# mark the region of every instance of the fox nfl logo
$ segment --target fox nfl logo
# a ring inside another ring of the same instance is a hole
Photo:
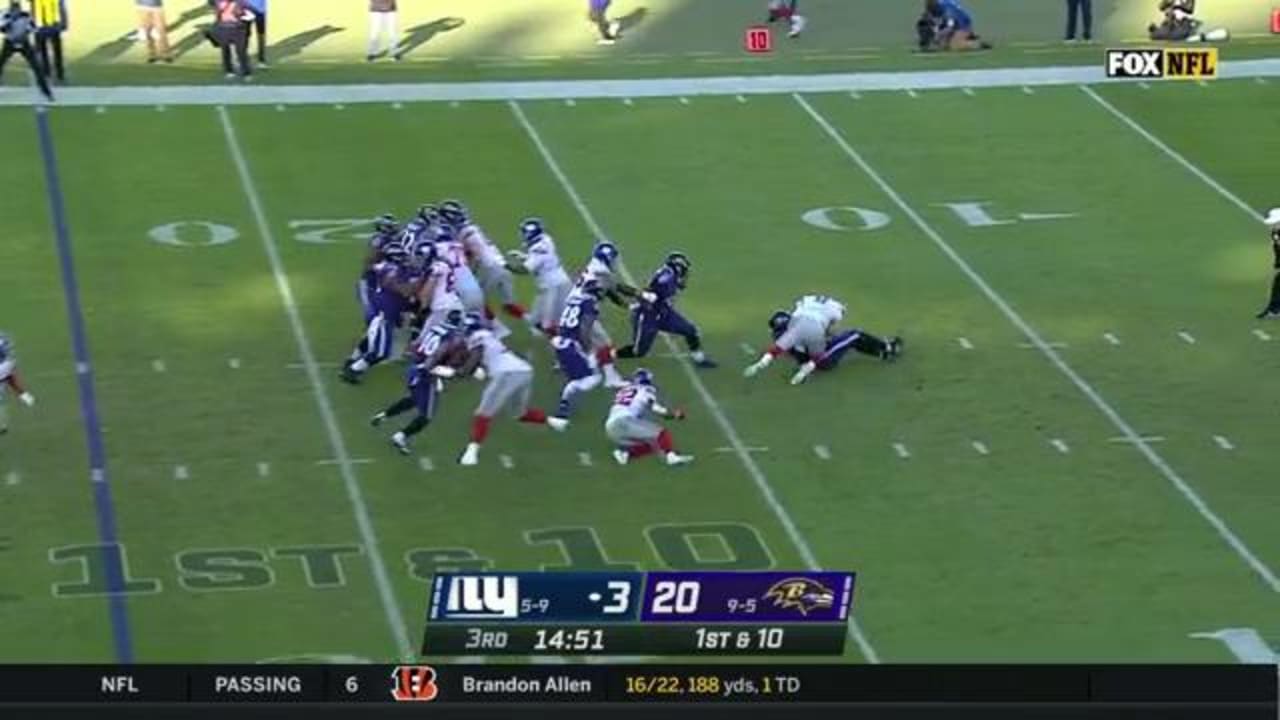
[[[391,695],[395,702],[430,702],[436,699],[439,691],[436,681],[437,675],[433,667],[425,666],[397,666],[392,673],[392,682]]]
[[[1168,48],[1166,49],[1108,50],[1106,60],[1106,77],[1111,78],[1152,79],[1201,79],[1218,77],[1218,48]]]

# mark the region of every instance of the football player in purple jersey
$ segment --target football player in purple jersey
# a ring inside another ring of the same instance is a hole
[[[648,354],[659,332],[679,335],[685,339],[695,365],[701,368],[715,368],[718,364],[708,358],[702,348],[700,335],[697,327],[675,309],[675,299],[686,287],[691,264],[687,256],[682,253],[675,252],[668,255],[663,264],[654,274],[646,290],[640,293],[639,301],[632,313],[633,338],[631,344],[618,350],[617,356],[621,358],[642,358]]]

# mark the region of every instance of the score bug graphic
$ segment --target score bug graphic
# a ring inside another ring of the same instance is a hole
[[[745,572],[665,573],[649,572],[641,620],[667,622],[804,622],[827,623],[847,621],[851,606],[855,574],[834,572],[786,573],[774,572]]]
[[[508,573],[438,574],[435,579],[429,619],[433,622],[550,622],[557,623],[634,621],[643,576],[639,573]]]

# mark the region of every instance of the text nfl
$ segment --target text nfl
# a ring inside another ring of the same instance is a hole
[[[1187,49],[1181,48],[1163,49],[1115,49],[1106,51],[1106,77],[1111,78],[1152,79],[1200,79],[1216,77],[1218,72],[1218,48]]]

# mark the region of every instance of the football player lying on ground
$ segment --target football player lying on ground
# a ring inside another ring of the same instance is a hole
[[[16,359],[13,353],[12,343],[6,335],[0,333],[0,436],[8,431],[7,414],[4,401],[7,390],[18,394],[19,400],[25,405],[31,408],[35,403],[35,398],[25,387],[19,378]]]
[[[957,0],[925,0],[923,14],[917,22],[917,30],[920,50],[926,52],[944,50],[955,51],[991,49],[992,45],[982,40],[974,31],[972,16]]]
[[[648,418],[650,413],[672,419],[683,420],[686,414],[680,409],[668,409],[657,402],[657,391],[652,373],[645,369],[639,369],[633,374],[630,383],[617,392],[605,424],[606,434],[615,445],[614,458],[621,465],[627,464],[631,459],[661,452],[666,464],[673,466],[687,464],[694,460],[693,456],[679,454],[674,448],[674,441],[670,432]]]
[[[798,0],[769,0],[767,22],[773,23],[779,20],[786,20],[790,25],[789,37],[796,38],[801,34],[807,25],[807,19],[798,13]]]
[[[1160,41],[1193,42],[1229,41],[1230,34],[1226,27],[1203,31],[1203,22],[1195,18],[1196,0],[1160,0],[1159,9],[1163,16],[1160,22],[1149,24],[1148,33],[1151,40]]]
[[[788,352],[801,366],[790,381],[792,385],[802,384],[814,371],[826,372],[835,369],[848,351],[852,350],[887,362],[895,360],[900,356],[904,344],[901,338],[895,337],[884,340],[858,329],[851,329],[831,335],[822,351],[815,354],[800,346],[793,346]],[[769,319],[770,330],[775,341],[784,335],[791,323],[792,315],[788,311],[778,310]]]
[[[463,312],[456,310],[449,313],[444,322],[426,329],[410,349],[413,361],[407,371],[407,394],[372,417],[370,422],[375,428],[388,418],[394,417],[416,408],[417,414],[404,428],[391,436],[390,442],[401,454],[410,455],[409,440],[426,428],[434,418],[437,407],[437,399],[443,388],[442,380],[455,377],[458,371],[449,364],[464,347],[462,337]]]

